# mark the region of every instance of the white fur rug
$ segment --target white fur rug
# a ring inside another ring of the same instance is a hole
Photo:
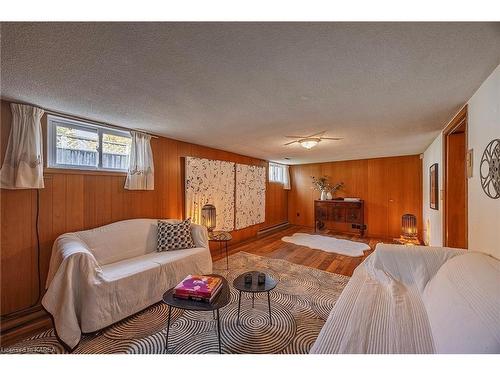
[[[318,235],[313,235],[305,233],[295,233],[291,236],[282,237],[282,241],[293,243],[297,245],[306,246],[313,249],[319,249],[328,252],[336,253],[353,257],[362,256],[364,250],[369,250],[370,248],[367,244],[344,239],[340,239],[328,236]]]

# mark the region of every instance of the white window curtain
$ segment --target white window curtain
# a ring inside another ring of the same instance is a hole
[[[132,190],[154,190],[154,167],[152,150],[150,144],[151,136],[147,135],[147,134],[131,131],[132,141],[128,173],[125,184],[125,189]]]
[[[289,167],[288,165],[283,165],[283,188],[286,190],[291,190],[290,176]]]
[[[44,113],[42,109],[31,106],[11,103],[12,123],[5,156],[3,164],[0,172],[0,184],[1,188],[10,189],[37,189],[44,188],[43,173],[43,150],[41,126],[41,119]]]

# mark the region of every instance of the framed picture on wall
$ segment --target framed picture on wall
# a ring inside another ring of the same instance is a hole
[[[430,190],[430,208],[433,209],[438,210],[439,208],[439,197],[438,168],[438,164],[436,163],[432,165],[431,164],[429,172]]]

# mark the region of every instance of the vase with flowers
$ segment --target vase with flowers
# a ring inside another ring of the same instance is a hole
[[[316,177],[312,176],[312,188],[320,192],[320,200],[325,200],[332,199],[336,191],[342,188],[344,184],[342,182],[332,185],[328,182],[328,178],[325,176],[320,177]]]
[[[320,200],[326,200],[327,198],[327,192],[329,188],[329,185],[328,180],[326,176],[318,177],[319,178],[312,176],[312,188],[320,192]]]

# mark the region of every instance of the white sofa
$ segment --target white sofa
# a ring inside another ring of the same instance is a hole
[[[446,248],[379,244],[376,249],[355,271],[328,318],[310,352],[314,354],[331,353],[500,353],[500,260],[483,253]]]
[[[64,234],[58,237],[53,246],[47,282],[47,291],[42,301],[44,308],[52,315],[58,336],[68,347],[73,348],[79,343],[82,332],[87,333],[94,332],[142,310],[161,300],[163,293],[180,281],[188,274],[206,274],[212,272],[212,261],[209,249],[207,230],[200,225],[191,224],[191,232],[196,248],[161,252],[156,252],[157,236],[157,219],[134,219],[117,222],[90,230]],[[173,223],[180,220],[165,220]]]

